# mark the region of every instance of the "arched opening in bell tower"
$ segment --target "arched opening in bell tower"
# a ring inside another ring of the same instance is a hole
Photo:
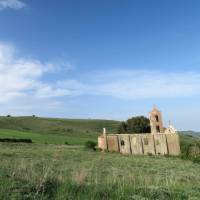
[[[155,118],[157,122],[159,122],[159,118],[158,115],[155,115]]]

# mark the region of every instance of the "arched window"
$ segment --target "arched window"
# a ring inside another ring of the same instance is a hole
[[[155,115],[155,118],[157,122],[159,122],[159,118],[158,115]]]

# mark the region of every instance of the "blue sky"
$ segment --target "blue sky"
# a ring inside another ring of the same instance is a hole
[[[166,126],[169,119],[173,121],[174,126],[181,130],[200,130],[199,120],[200,104],[200,0],[168,0],[164,1],[156,0],[125,0],[61,0],[57,1],[43,0],[0,0],[0,85],[0,111],[2,115],[10,114],[15,115],[33,115],[72,118],[99,118],[124,120],[135,115],[147,115],[154,103],[163,113]]]

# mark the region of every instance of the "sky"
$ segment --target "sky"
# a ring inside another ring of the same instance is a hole
[[[162,111],[165,125],[166,127],[170,119],[178,130],[191,130],[200,131],[200,44],[200,0],[80,0],[0,0],[0,115],[11,115],[18,116],[31,115],[67,118],[89,118],[125,120],[133,116],[141,115],[148,116],[154,104]]]

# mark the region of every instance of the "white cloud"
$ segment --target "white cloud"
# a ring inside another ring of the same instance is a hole
[[[37,98],[48,98],[59,97],[71,95],[71,92],[70,91],[66,89],[62,89],[60,88],[54,87],[44,84],[40,84],[40,85],[36,91],[35,96]]]
[[[28,59],[20,56],[18,51],[14,46],[0,42],[0,102],[3,102],[17,98],[28,94],[37,98],[53,98],[67,96],[92,95],[110,96],[116,98],[131,99],[168,98],[194,96],[198,96],[200,89],[200,72],[168,72],[144,70],[112,70],[92,72],[86,76],[82,75],[82,81],[75,79],[60,80],[58,81],[54,80],[50,82],[46,81],[43,77],[50,73],[62,72],[62,70],[68,70],[72,68],[72,66],[66,62],[42,62],[38,60]]]
[[[80,82],[73,80],[67,80],[59,83],[59,86],[65,89],[72,91],[76,94],[82,94],[99,95],[110,96],[115,98],[126,99],[134,100],[135,99],[163,98],[188,97],[193,96],[199,96],[200,86],[200,72],[163,72],[159,71],[127,70],[115,70],[113,71],[106,71],[97,73],[93,72],[93,76],[91,80],[86,78],[86,83]]]
[[[17,50],[14,46],[4,43],[0,43],[0,86],[1,84],[0,91],[0,102],[4,102],[10,100],[29,94],[38,98],[45,98],[56,97],[66,95],[69,93],[67,91],[61,88],[57,87],[52,87],[53,83],[45,83],[42,79],[47,73],[51,73],[56,71],[58,67],[64,67],[63,63],[59,64],[60,63],[53,63],[49,62],[43,63],[41,61],[37,60],[28,59],[18,55]]]
[[[173,73],[169,72],[149,71],[142,71],[128,70],[127,73],[117,74],[111,81],[107,80],[103,83],[97,85],[97,93],[104,94],[119,98],[130,99],[158,98],[166,98],[181,97],[199,95],[200,87],[200,74],[198,73],[191,72]]]
[[[0,10],[8,8],[17,10],[21,9],[25,7],[25,3],[21,2],[23,1],[17,0],[0,0]]]
[[[66,71],[74,69],[74,66],[71,65],[71,63],[62,61],[63,60],[57,60],[53,62],[46,62],[45,65],[48,66],[48,71],[50,72],[54,72],[52,73],[57,72]]]
[[[84,94],[90,93],[90,87],[92,86],[79,82],[78,80],[74,80],[70,79],[69,80],[59,81],[57,82],[57,86],[60,88],[64,89],[68,91],[68,95],[69,94],[73,96],[76,96]]]
[[[31,60],[27,60],[22,58],[17,58],[15,55],[15,50],[13,46],[4,44],[0,44],[0,86],[1,84],[0,91],[0,101],[3,101],[11,99],[18,96],[23,95],[23,91],[34,88],[35,87],[34,85],[37,79],[37,78],[41,76],[45,67],[40,62]]]

